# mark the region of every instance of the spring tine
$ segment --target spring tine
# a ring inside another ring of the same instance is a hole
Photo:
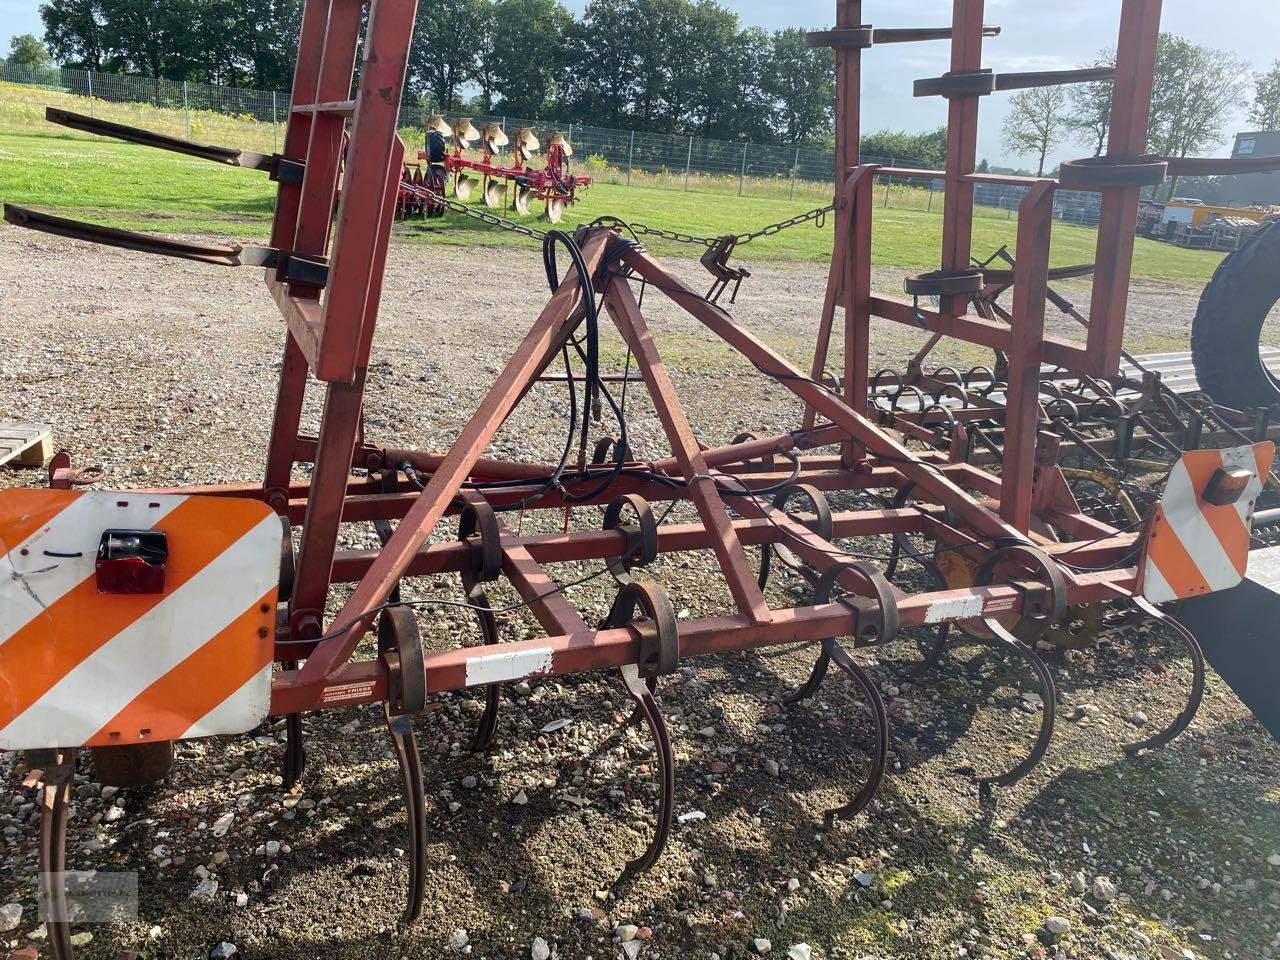
[[[1040,729],[1032,749],[1026,758],[1011,769],[1000,775],[976,778],[981,794],[985,798],[989,797],[994,786],[1008,786],[1016,783],[1036,767],[1046,754],[1053,733],[1057,706],[1056,688],[1051,674],[1043,660],[1032,648],[1017,638],[995,619],[987,618],[984,623],[994,636],[991,646],[1011,651],[1024,659],[1037,676],[1040,686],[1043,709]]]
[[[671,742],[666,724],[650,686],[641,677],[637,665],[628,665],[620,670],[624,686],[643,713],[654,741],[660,784],[660,793],[655,834],[645,850],[638,858],[627,863],[620,879],[626,879],[651,868],[665,848],[673,817],[675,784],[675,771]]]
[[[814,694],[819,688],[824,680],[829,668],[831,657],[828,646],[832,641],[824,641],[818,658],[808,679],[795,691],[783,699],[783,703],[789,706],[801,702]]]
[[[66,900],[65,878],[66,864],[66,839],[70,792],[75,770],[75,755],[73,749],[57,754],[58,762],[44,770],[41,783],[39,860],[40,864],[39,895],[45,915],[49,946],[53,960],[72,960],[74,954]]]
[[[835,640],[827,640],[823,647],[823,657],[831,660],[860,686],[868,699],[875,728],[875,741],[872,756],[872,765],[866,782],[861,791],[845,805],[824,812],[824,830],[830,830],[834,820],[851,818],[866,808],[877,792],[884,777],[890,745],[887,714],[883,700],[873,681]]]
[[[301,718],[301,714],[295,713],[286,716],[286,744],[282,777],[283,781],[282,790],[287,792],[301,780],[306,767],[306,758]],[[284,669],[289,670],[297,669],[297,661],[291,661],[283,664]]]
[[[471,746],[472,752],[479,753],[486,752],[492,745],[498,732],[498,712],[501,696],[500,684],[489,684],[486,690],[485,708],[474,735]],[[486,592],[479,583],[468,592],[468,602],[478,608],[475,612],[483,637],[484,646],[499,644],[499,634],[495,615],[488,609],[490,605]]]
[[[1181,623],[1140,596],[1136,596],[1131,599],[1143,613],[1169,628],[1183,640],[1191,657],[1193,669],[1192,687],[1185,708],[1167,729],[1144,740],[1121,745],[1124,751],[1131,755],[1147,750],[1160,748],[1166,746],[1184,732],[1196,716],[1203,697],[1205,682],[1205,664],[1202,650],[1196,637]]]
[[[410,715],[393,715],[388,704],[384,702],[384,713],[402,776],[408,832],[409,882],[406,905],[402,920],[405,925],[413,924],[420,915],[425,890],[426,868],[426,836],[425,801],[421,763]]]

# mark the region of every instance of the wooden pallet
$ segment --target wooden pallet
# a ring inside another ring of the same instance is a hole
[[[40,467],[54,454],[51,428],[42,424],[16,424],[0,422],[0,465],[14,461],[20,466]]]

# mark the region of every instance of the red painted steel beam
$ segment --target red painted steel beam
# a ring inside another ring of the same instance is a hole
[[[976,96],[949,97],[948,110],[946,173],[943,218],[942,270],[961,271],[969,269],[971,256],[974,186],[966,177],[975,172],[977,160],[978,119],[980,97]],[[953,73],[972,73],[982,69],[984,1],[980,0],[954,0],[950,69]],[[967,305],[964,297],[943,297],[941,308],[943,313],[960,314]]]
[[[524,601],[541,626],[549,633],[576,633],[590,629],[574,606],[568,601],[552,579],[542,568],[523,543],[506,525],[500,522],[503,572]]]
[[[1039,395],[1055,182],[1043,180],[1030,190],[1019,206],[1013,312],[1015,319],[1009,348],[1000,505],[1001,517],[1024,533],[1030,530],[1036,441],[1042,413],[1039,402]]]
[[[1131,274],[1140,188],[1114,188],[1102,190],[1096,261],[1090,311],[1088,339],[1089,367],[1086,372],[1096,376],[1114,376],[1120,364]],[[1107,157],[1138,157],[1146,154],[1162,0],[1125,0],[1122,4]]]
[[[355,381],[363,347],[362,331],[376,307],[385,261],[386,245],[402,163],[403,145],[396,134],[407,61],[417,4],[416,0],[372,0],[369,10],[363,58],[340,199],[335,218],[334,247],[325,299],[321,351],[314,373],[321,380],[350,383]]]
[[[638,662],[640,638],[635,627],[560,635],[502,644],[499,649],[470,647],[426,655],[425,663],[426,686],[431,694],[494,683],[496,673],[507,680],[614,669]],[[854,626],[857,617],[846,604],[836,603],[774,611],[774,620],[760,625],[741,615],[682,622],[679,634],[682,659],[847,636]],[[273,683],[271,713],[277,715],[324,707],[324,690],[351,684],[368,683],[369,688],[341,702],[343,706],[386,699],[385,679],[378,663],[358,663],[341,666],[330,676],[308,676],[304,670],[283,672]],[[942,591],[906,597],[898,605],[900,624],[905,627],[973,618],[979,602],[983,616],[1019,612],[1025,595],[1017,586],[1002,585]],[[1131,594],[1135,583],[1133,569],[1081,575],[1070,587],[1070,602],[1076,604]]]
[[[445,514],[453,498],[533,377],[537,376],[549,356],[559,349],[572,329],[572,315],[582,292],[576,274],[571,273],[556,291],[453,446],[448,456],[406,515],[363,580],[358,585],[335,621],[341,625],[352,624],[317,648],[302,670],[307,681],[312,683],[332,673],[350,657],[372,617],[369,611],[383,603],[404,573],[419,547]],[[582,252],[589,273],[597,270],[610,233],[596,230],[586,241]]]
[[[770,612],[735,534],[716,482],[709,474],[709,468],[635,298],[626,279],[614,276],[607,289],[604,304],[634,356],[684,479],[689,483],[688,493],[707,529],[713,533],[713,547],[732,595],[740,611],[754,622],[764,622],[770,618]]]
[[[642,251],[629,251],[622,257],[636,272],[718,335],[765,374],[786,387],[848,433],[850,437],[887,462],[934,500],[952,508],[983,535],[1009,537],[1017,541],[1025,539],[1021,533],[975,503],[970,497],[943,474],[920,462],[916,455],[889,437],[864,416],[834,397],[753,335],[735,323],[725,311],[701,298]]]
[[[593,531],[530,535],[519,538],[519,543],[532,561],[538,564],[579,562],[608,559],[620,555],[626,545],[625,535],[617,530]],[[928,514],[919,508],[893,509],[833,513],[834,537],[867,537],[896,533],[920,533],[926,529]],[[472,553],[462,542],[424,544],[410,563],[406,576],[422,576],[459,572],[468,566]],[[664,554],[710,550],[713,538],[701,524],[670,524],[659,526],[659,553]],[[336,556],[333,576],[336,583],[358,581],[377,558],[377,551],[340,551]],[[732,521],[735,534],[745,546],[756,546],[780,541],[781,534],[775,525],[764,519],[741,519]]]

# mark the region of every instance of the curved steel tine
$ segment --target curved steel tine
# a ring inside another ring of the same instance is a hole
[[[425,802],[422,770],[411,715],[393,715],[389,703],[383,702],[384,713],[403,781],[408,834],[409,882],[406,905],[402,920],[405,925],[413,924],[420,915],[425,889],[426,867],[426,835]]]
[[[795,691],[783,699],[783,704],[789,706],[803,701],[811,696],[816,692],[827,675],[831,659],[828,646],[832,641],[823,641],[821,651],[809,678]]]
[[[875,729],[875,747],[872,757],[872,764],[867,781],[860,792],[845,805],[824,812],[824,830],[830,830],[836,818],[850,818],[861,812],[871,802],[879,788],[884,776],[890,744],[887,714],[883,700],[873,681],[836,641],[830,640],[824,643],[824,654],[857,683],[866,695],[871,708]]]
[[[904,675],[913,679],[922,677],[936,667],[946,651],[948,641],[950,637],[950,623],[943,623],[937,631],[933,648],[925,655],[919,664],[907,670]]]
[[[500,684],[490,684],[485,691],[485,707],[473,737],[471,748],[472,752],[479,753],[487,751],[492,745],[496,737],[498,729],[498,711],[501,698]],[[500,643],[496,618],[489,608],[489,602],[486,591],[479,584],[468,592],[468,601],[477,607],[475,613],[480,626],[484,645],[495,645]]]
[[[660,784],[660,794],[655,834],[644,852],[637,858],[627,863],[620,880],[648,870],[654,864],[665,848],[673,819],[675,784],[675,771],[672,747],[667,727],[650,685],[640,675],[638,665],[627,665],[620,672],[625,687],[644,716],[654,741]]]
[[[485,584],[496,579],[501,565],[500,527],[493,509],[484,501],[468,502],[459,518],[459,539],[478,548],[475,561],[477,565],[474,569],[464,570],[461,575],[463,588],[468,602],[474,609],[485,647],[501,642],[496,618],[492,611]],[[485,685],[485,707],[472,739],[471,750],[476,753],[485,752],[492,746],[498,732],[498,711],[501,698],[500,684]]]
[[[1184,732],[1194,719],[1202,702],[1205,683],[1205,664],[1202,650],[1197,638],[1182,624],[1139,595],[1131,599],[1139,609],[1160,623],[1168,627],[1184,641],[1192,660],[1193,672],[1192,688],[1186,706],[1168,728],[1144,740],[1121,745],[1125,753],[1132,755],[1147,750],[1166,746]]]
[[[66,898],[65,880],[66,862],[66,841],[70,794],[75,768],[74,749],[55,753],[56,762],[43,771],[40,791],[39,894],[46,918],[46,927],[51,957],[55,960],[72,960],[74,954]]]
[[[885,579],[893,580],[891,573],[896,567],[901,557],[897,538],[901,537],[911,559],[929,575],[939,589],[945,589],[947,585],[946,579],[934,559],[926,553],[916,550],[904,534],[894,534],[893,558],[890,568],[886,568]],[[950,635],[950,623],[943,623],[937,628],[933,646],[923,657],[922,662],[905,671],[903,675],[915,679],[921,677],[933,669],[944,655]],[[906,633],[899,633],[900,639],[907,639]]]
[[[300,781],[305,771],[306,761],[305,747],[303,737],[302,718],[300,712],[286,715],[286,743],[284,755],[282,777],[282,790],[287,793]],[[287,661],[281,664],[284,670],[293,670],[298,668],[298,661]]]
[[[994,619],[988,618],[983,621],[995,638],[991,645],[1010,650],[1024,659],[1038,678],[1043,706],[1040,729],[1032,749],[1026,758],[1008,771],[1000,775],[974,778],[983,797],[989,797],[993,786],[1008,786],[1017,782],[1034,769],[1045,756],[1051,740],[1054,729],[1057,702],[1056,689],[1051,673],[1041,657],[1028,645],[1013,635]]]

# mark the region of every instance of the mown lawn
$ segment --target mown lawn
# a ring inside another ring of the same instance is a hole
[[[267,232],[275,190],[263,174],[116,142],[29,134],[0,134],[0,201],[49,209],[123,228],[183,233],[188,232],[261,239]],[[720,195],[647,187],[598,184],[566,216],[566,228],[604,215],[705,236],[749,231],[809,209],[813,202]],[[879,264],[927,270],[937,268],[941,238],[940,197],[931,211],[883,204],[883,193],[878,190],[874,260]],[[1195,284],[1207,282],[1222,255],[1171,247],[1139,238],[1136,247],[1134,273],[1137,277]],[[399,236],[414,242],[526,246],[532,242],[450,212],[442,221],[410,221],[399,228]],[[832,230],[806,225],[754,242],[743,255],[751,259],[825,260],[831,255]],[[979,206],[974,224],[974,253],[984,257],[1004,243],[1014,246],[1017,218]],[[1053,262],[1061,265],[1092,261],[1096,233],[1089,228],[1054,224]],[[696,252],[661,240],[647,243],[658,253]],[[529,216],[530,225],[546,226]]]

